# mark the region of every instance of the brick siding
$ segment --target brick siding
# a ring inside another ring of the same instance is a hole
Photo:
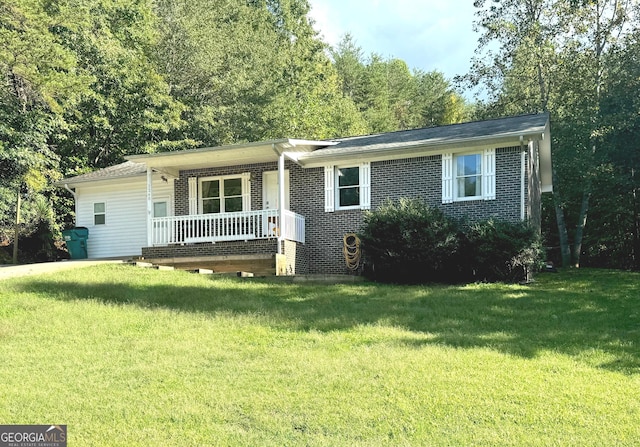
[[[461,218],[480,219],[495,217],[511,221],[520,221],[522,214],[522,149],[518,147],[496,149],[496,199],[458,202],[442,205],[442,168],[440,155],[376,162],[371,162],[371,209],[377,209],[386,199],[413,198],[422,197],[428,204],[439,207],[448,215]],[[286,240],[283,246],[288,272],[298,274],[337,274],[348,273],[343,254],[343,239],[346,233],[357,233],[362,225],[364,212],[360,210],[337,210],[333,212],[324,212],[324,168],[304,169],[288,160],[285,167],[290,171],[290,209],[306,218],[306,244],[297,244]],[[182,171],[175,183],[175,205],[176,215],[188,215],[188,178],[241,174],[245,172],[251,172],[251,207],[255,210],[262,209],[262,171],[277,171],[277,163],[264,163],[229,167]],[[142,249],[144,257],[211,255],[223,255],[276,252],[277,246],[275,240],[268,241],[224,242],[213,244],[197,244],[174,247],[150,247]],[[524,216],[529,217],[539,204],[528,192],[532,185],[525,183],[525,196],[528,200]],[[526,169],[532,169],[529,160],[533,156],[527,152]]]

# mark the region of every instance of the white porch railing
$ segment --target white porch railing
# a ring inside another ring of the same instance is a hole
[[[283,212],[284,226],[280,225],[279,210],[275,209],[242,212],[162,217],[152,219],[152,246],[158,246],[202,242],[241,241],[276,238],[282,233],[283,238],[298,242],[305,243],[305,221],[304,217],[287,210]]]

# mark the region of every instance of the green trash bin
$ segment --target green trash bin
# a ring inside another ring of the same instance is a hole
[[[88,257],[87,248],[87,241],[89,232],[87,228],[83,227],[75,227],[75,228],[63,231],[62,234],[69,252],[71,259],[85,259]]]

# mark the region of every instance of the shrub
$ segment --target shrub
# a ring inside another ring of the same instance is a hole
[[[532,271],[540,264],[542,251],[539,233],[526,223],[521,222],[515,223],[492,219],[461,224],[443,213],[440,209],[429,206],[421,199],[401,199],[397,202],[386,201],[379,209],[365,214],[363,226],[359,235],[365,260],[365,274],[375,280],[400,283],[494,281],[516,282],[528,280]]]
[[[464,225],[462,232],[463,239],[461,251],[466,255],[461,258],[461,264],[469,278],[476,281],[486,281],[493,282],[497,281],[514,282],[528,280],[532,271],[537,268],[542,258],[542,246],[539,233],[525,222],[514,223],[493,219],[473,222]]]
[[[387,200],[377,211],[365,213],[364,224],[359,235],[367,267],[365,273],[373,279],[384,281],[408,283],[418,282],[441,281],[450,277],[452,262],[459,247],[459,239],[455,222],[444,215],[441,210],[428,206],[424,201],[417,199],[401,199],[396,203]]]

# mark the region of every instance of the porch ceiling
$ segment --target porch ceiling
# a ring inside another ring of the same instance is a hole
[[[300,154],[312,152],[317,149],[338,144],[333,142],[290,139],[276,140],[203,148],[181,151],[134,155],[127,156],[126,159],[137,163],[141,163],[158,170],[177,176],[180,170],[184,170],[270,162],[276,162],[283,152],[295,161]]]

